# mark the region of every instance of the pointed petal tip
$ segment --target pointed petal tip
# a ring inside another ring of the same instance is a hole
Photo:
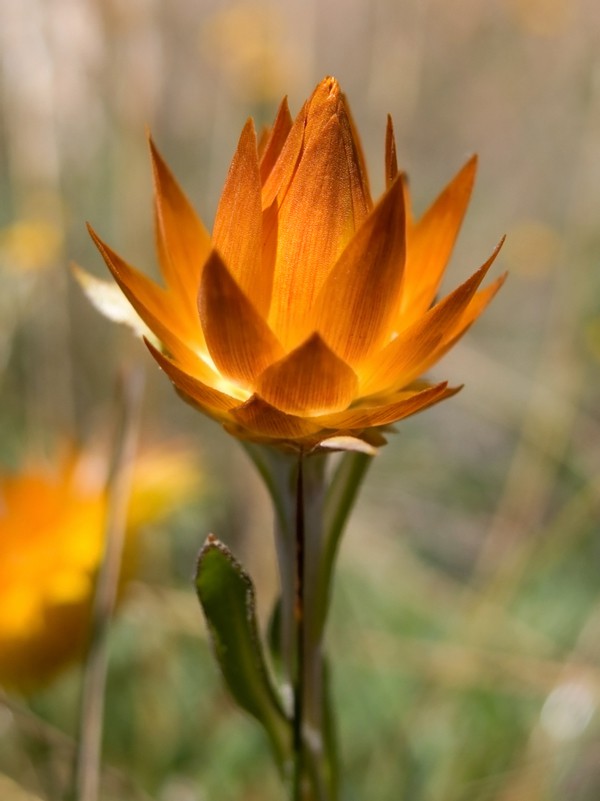
[[[109,257],[108,255],[110,250],[109,246],[104,242],[96,231],[93,227],[91,223],[86,221],[86,228],[95,245],[98,249],[105,259]]]
[[[252,139],[257,147],[257,136],[255,123],[253,118],[250,115],[246,120],[243,127],[238,141],[241,143],[245,141],[249,137],[252,142]]]
[[[474,152],[466,161],[443,191],[442,195],[446,192],[453,192],[455,198],[462,196],[466,198],[466,203],[468,203],[472,193],[477,173],[479,160],[478,155]]]
[[[472,153],[467,159],[463,165],[458,172],[456,176],[469,176],[471,182],[473,182],[475,178],[478,169],[479,157],[477,153]]]
[[[152,165],[153,172],[156,177],[157,162],[163,165],[164,161],[155,142],[150,130],[147,126],[146,129],[146,139]]]
[[[319,85],[319,89],[321,87],[327,90],[330,96],[342,94],[340,85],[338,81],[335,77],[331,75],[326,75]]]
[[[506,235],[503,235],[497,244],[494,248],[490,256],[484,263],[479,269],[485,274],[491,266],[497,257],[504,244],[506,240]],[[504,272],[504,276],[506,276],[508,272]]]

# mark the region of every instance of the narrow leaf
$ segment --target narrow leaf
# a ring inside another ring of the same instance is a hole
[[[249,576],[227,547],[210,534],[199,555],[195,582],[198,596],[203,609],[212,639],[215,654],[228,688],[237,703],[260,722],[268,734],[279,766],[282,771],[289,756],[291,737],[290,727],[277,693],[270,679],[261,644],[256,617],[254,586]]]

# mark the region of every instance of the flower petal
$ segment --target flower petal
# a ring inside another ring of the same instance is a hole
[[[354,452],[364,453],[373,457],[377,452],[377,448],[365,441],[356,437],[345,435],[340,435],[326,438],[320,441],[317,445],[318,448],[331,451]]]
[[[283,349],[271,330],[232,276],[217,251],[213,251],[204,268],[198,302],[200,317],[208,349],[217,368],[224,376],[245,386],[252,386],[255,378],[283,355]]]
[[[452,341],[455,341],[457,336],[461,336],[472,323],[482,314],[508,277],[508,273],[505,272],[488,286],[475,294],[464,313],[460,319],[458,325],[451,334]]]
[[[398,392],[393,400],[370,407],[359,407],[311,419],[321,423],[324,428],[352,431],[391,424],[422,410],[457,393],[462,387],[453,388],[449,386],[444,382],[417,392]]]
[[[109,269],[126,297],[144,322],[169,350],[175,350],[184,343],[188,347],[204,350],[204,339],[198,319],[193,328],[186,318],[182,317],[180,304],[166,291],[124,260],[97,236],[94,230],[88,225],[89,232]]]
[[[370,355],[383,341],[390,338],[392,318],[397,308],[404,267],[405,243],[404,197],[402,182],[397,179],[359,229],[342,254],[327,279],[317,298],[310,324],[312,328],[318,330],[331,348],[343,359],[351,365],[357,364]]]
[[[239,286],[262,315],[266,316],[270,299],[272,275],[263,271],[262,254],[262,216],[260,175],[255,131],[252,120],[248,120],[241,134],[236,152],[232,161],[216,214],[213,235],[213,243]]]
[[[90,301],[99,312],[112,321],[128,325],[138,336],[154,336],[150,330],[125,296],[118,285],[112,280],[106,281],[98,278],[77,265],[73,263],[71,266],[74,276]]]
[[[430,305],[438,288],[452,251],[466,211],[471,195],[477,167],[477,157],[473,156],[464,166],[438,197],[426,212],[413,226],[409,226],[405,276],[405,281],[399,311],[399,319],[404,324],[411,322],[423,313]]]
[[[397,156],[395,138],[392,119],[388,113],[386,131],[385,152],[385,179],[387,189],[391,186],[398,173]]]
[[[276,263],[269,321],[287,349],[296,346],[304,334],[301,317],[311,305],[337,259],[358,226],[368,213],[368,202],[349,120],[337,82],[330,78],[320,84],[310,102],[306,120],[303,149],[295,172],[285,195],[279,202]]]
[[[199,285],[202,268],[211,250],[210,236],[157,149],[153,139],[149,137],[149,143],[153,172],[157,248],[162,272],[167,286],[174,290],[183,300],[187,300],[188,311],[195,315],[195,299]]]
[[[308,419],[288,414],[274,407],[258,395],[253,395],[246,403],[233,409],[231,413],[232,418],[239,424],[265,439],[274,439],[295,441],[300,441],[315,435],[321,428]]]
[[[354,151],[355,157],[352,161],[357,163],[360,179],[357,188],[360,188],[359,204],[365,203],[367,211],[371,211],[373,204],[370,192],[369,179],[365,156],[359,134],[349,105],[346,96],[342,92],[342,97],[344,105],[344,109],[348,119],[351,137],[351,141],[348,143]]]
[[[260,165],[261,183],[264,184],[278,159],[292,127],[292,120],[287,101],[285,97],[279,107],[275,121],[266,141],[260,157]]]
[[[347,407],[355,396],[358,384],[355,372],[327,346],[318,334],[313,334],[304,343],[268,368],[257,378],[255,389],[268,403],[288,413],[313,414],[340,409]]]
[[[199,407],[202,411],[219,420],[228,419],[228,411],[239,404],[239,399],[234,398],[208,385],[184,371],[148,341],[144,340],[151,354],[179,391],[191,402]]]
[[[467,308],[477,289],[494,260],[501,246],[501,242],[490,257],[479,270],[460,286],[394,339],[363,372],[361,376],[361,395],[375,394],[390,389],[407,385],[416,378],[432,363],[431,356],[453,330]]]
[[[434,350],[423,366],[422,371],[426,371],[429,367],[441,359],[456,343],[466,332],[489,304],[505,281],[507,276],[506,272],[484,289],[476,293],[471,300],[466,309],[455,325],[444,337],[438,346]]]
[[[263,209],[269,207],[275,200],[280,205],[288,189],[296,168],[303,147],[306,121],[310,101],[306,101],[293,123],[275,163],[271,169],[263,187],[262,196]]]

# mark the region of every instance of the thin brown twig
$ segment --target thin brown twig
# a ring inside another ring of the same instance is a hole
[[[79,739],[76,756],[73,795],[74,801],[98,801],[106,680],[108,663],[108,633],[116,601],[125,535],[127,509],[139,429],[141,400],[143,392],[143,373],[139,368],[122,375],[120,390],[121,420],[116,434],[110,475],[108,481],[108,504],[105,534],[105,552],[98,576],[92,616],[91,638],[83,676]]]

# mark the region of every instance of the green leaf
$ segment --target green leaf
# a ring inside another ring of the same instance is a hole
[[[291,728],[277,692],[272,683],[264,657],[256,619],[255,592],[252,580],[227,547],[211,534],[199,554],[195,584],[198,596],[204,612],[213,643],[215,655],[229,690],[238,704],[261,723],[269,737],[279,766],[282,772],[290,755],[291,737]]]
[[[348,451],[341,459],[326,491],[323,515],[323,541],[315,593],[317,598],[318,618],[318,628],[315,636],[321,637],[329,608],[336,559],[342,534],[368,468],[372,462],[372,456],[365,453]]]

